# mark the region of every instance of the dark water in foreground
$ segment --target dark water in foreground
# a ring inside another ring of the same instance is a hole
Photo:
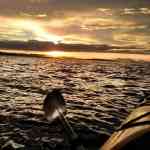
[[[92,138],[95,142],[90,144],[96,145],[101,140],[101,136],[103,133],[109,135],[121,124],[128,115],[140,102],[143,95],[143,90],[150,90],[150,62],[138,62],[121,60],[113,61],[68,59],[31,57],[11,56],[0,55],[0,146],[10,139],[33,149],[37,146],[37,149],[44,148],[43,144],[49,144],[49,147],[53,147],[53,149],[57,149],[58,144],[61,148],[65,145],[63,130],[59,123],[48,125],[47,121],[43,118],[42,104],[48,90],[55,88],[63,88],[68,112],[67,117],[75,130],[82,139],[81,141],[86,141],[90,142]]]

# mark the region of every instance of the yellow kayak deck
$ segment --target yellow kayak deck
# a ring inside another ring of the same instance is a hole
[[[112,135],[100,149],[101,150],[119,150],[134,139],[138,138],[146,133],[150,132],[150,123],[147,123],[146,125],[146,122],[150,122],[150,105],[146,106],[142,106],[138,108],[135,109],[129,116],[125,121],[122,126],[122,127],[127,124],[131,123],[131,125],[134,124],[139,124],[141,123],[142,125],[133,126],[125,128],[123,128],[113,133]],[[144,123],[145,122],[145,125]]]

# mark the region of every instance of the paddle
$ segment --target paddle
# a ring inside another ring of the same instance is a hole
[[[44,101],[43,107],[43,111],[44,109],[46,119],[50,122],[54,121],[57,117],[60,121],[65,130],[66,135],[67,133],[68,141],[71,142],[77,140],[78,136],[77,135],[69,123],[66,117],[65,118],[66,110],[66,106],[65,101],[61,93],[61,90],[59,89],[53,89],[52,92],[49,92],[46,97]],[[77,148],[82,150],[84,149],[83,146],[80,146],[80,148]]]

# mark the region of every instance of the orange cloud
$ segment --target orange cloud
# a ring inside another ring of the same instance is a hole
[[[138,35],[137,33],[137,35],[126,33],[119,33],[115,35],[114,36],[114,40],[119,41],[121,43],[123,43],[129,45],[134,45],[143,47],[148,48],[149,48],[150,44],[149,46],[149,36],[147,35]]]
[[[79,43],[98,44],[103,43],[116,44],[125,44],[129,43],[132,44],[139,43],[147,45],[148,38],[146,38],[146,35],[150,34],[148,29],[150,21],[146,20],[150,10],[149,8],[137,8],[139,9],[131,8],[120,9],[106,8],[97,8],[97,9],[85,11],[81,13],[81,11],[77,12],[69,11],[64,11],[64,13],[61,11],[58,13],[50,15],[46,12],[41,12],[31,13],[33,12],[23,13],[25,12],[20,13],[20,18],[24,19],[15,18],[15,17],[10,18],[4,17],[0,17],[0,21],[4,23],[0,25],[0,39],[15,39],[26,40],[31,39],[42,40],[59,41],[69,43]],[[145,16],[145,18],[140,17],[136,17],[137,14],[141,14]],[[135,34],[130,36],[127,34],[131,32]],[[142,33],[139,37],[137,33]],[[139,42],[133,42],[137,40]],[[136,37],[134,39],[133,35]]]

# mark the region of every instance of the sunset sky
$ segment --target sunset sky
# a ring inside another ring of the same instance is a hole
[[[76,43],[97,44],[120,45],[135,45],[141,47],[150,48],[150,0],[10,0],[0,0],[0,40],[32,40],[32,39],[45,41],[49,40],[55,42]]]

